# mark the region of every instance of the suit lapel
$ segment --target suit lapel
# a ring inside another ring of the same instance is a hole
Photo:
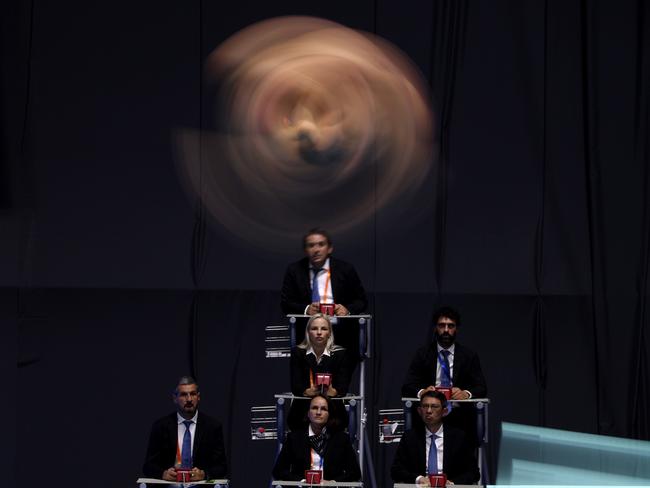
[[[436,385],[437,373],[438,359],[437,348],[437,344],[435,341],[429,349],[430,353],[430,361],[429,359],[430,369],[431,383],[429,384]]]
[[[427,464],[426,454],[426,426],[424,430],[418,429],[413,432],[418,436],[417,441],[415,444],[417,451],[416,459],[419,460],[419,464],[421,468],[419,471],[425,473]]]
[[[454,436],[453,432],[449,432],[451,428],[445,427],[443,439],[443,469],[445,473],[448,473],[453,464],[453,460],[456,456],[456,452],[458,451],[458,438]]]
[[[311,447],[309,441],[309,430],[307,429],[304,436],[300,436],[302,440],[303,444],[302,450],[304,458],[306,469],[311,469]]]
[[[317,366],[316,359],[314,354],[306,354],[305,357],[311,371],[315,374],[315,373]],[[315,383],[315,378],[313,378],[313,379]]]
[[[169,422],[167,426],[168,433],[170,441],[170,447],[174,453],[174,463],[177,459],[176,456],[178,452],[179,447],[178,432],[178,423],[177,414],[175,413],[169,418]]]
[[[336,272],[336,260],[330,256],[330,279],[331,293],[335,303],[339,303],[341,302],[340,298],[338,294],[339,282],[337,278],[340,278],[340,274]]]
[[[201,441],[204,429],[204,424],[201,413],[198,414],[197,420],[194,439],[193,446],[193,459],[196,459],[197,454],[200,449]]]
[[[448,461],[450,453],[451,448],[447,430],[446,428],[443,432],[443,464],[442,468],[445,475],[448,471]]]
[[[299,282],[299,287],[303,294],[303,298],[309,303],[311,303],[311,298],[312,294],[311,289],[311,284],[309,278],[309,262],[307,258],[304,258],[300,263],[300,272],[298,276]]]
[[[322,371],[329,372],[331,373],[332,369],[332,356],[330,356],[323,354],[321,357],[321,361],[320,366]]]
[[[452,374],[452,383],[455,385],[457,382],[458,375],[458,371],[462,370],[464,361],[465,359],[463,355],[462,347],[459,346],[459,344],[456,344],[454,354],[454,364]]]

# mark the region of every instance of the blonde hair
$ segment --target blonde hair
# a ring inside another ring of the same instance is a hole
[[[330,316],[322,313],[318,313],[312,316],[311,316],[306,325],[305,330],[305,336],[303,341],[296,347],[306,350],[314,346],[311,343],[309,333],[309,329],[313,322],[318,319],[322,319],[326,321],[328,325],[330,332],[325,348],[326,349],[332,352],[345,349],[344,348],[335,344],[334,339],[334,334],[330,318]]]

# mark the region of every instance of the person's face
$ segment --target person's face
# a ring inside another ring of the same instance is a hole
[[[454,343],[456,336],[457,326],[455,322],[451,319],[442,315],[438,320],[436,327],[436,337],[439,344],[445,349],[450,347]]]
[[[313,346],[319,346],[324,347],[326,344],[331,334],[331,330],[330,325],[327,320],[322,318],[318,318],[313,320],[309,327],[308,331],[310,342]]]
[[[333,252],[333,246],[330,245],[326,237],[320,234],[311,234],[305,238],[305,252],[312,266],[317,268],[321,268],[329,255]]]
[[[427,427],[431,427],[439,425],[442,421],[442,417],[446,411],[446,408],[443,409],[441,402],[438,398],[436,398],[425,396],[421,401],[418,407],[418,413]]]
[[[327,423],[329,418],[329,414],[327,402],[324,398],[320,397],[316,397],[311,400],[310,405],[308,416],[311,425],[314,430],[319,430],[323,428]]]
[[[176,393],[174,395],[174,403],[176,404],[178,413],[184,418],[191,419],[197,411],[200,400],[200,394],[197,385],[193,384],[191,385],[178,385]]]

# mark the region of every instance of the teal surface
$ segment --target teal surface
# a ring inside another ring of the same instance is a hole
[[[619,486],[650,486],[650,442],[566,431],[503,422],[498,468],[497,485],[521,485],[530,488],[534,486]]]

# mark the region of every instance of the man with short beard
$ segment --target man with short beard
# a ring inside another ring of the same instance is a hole
[[[172,482],[177,480],[177,469],[189,470],[189,480],[195,482],[212,479],[224,479],[227,475],[227,462],[224,448],[223,433],[221,423],[198,410],[201,398],[199,386],[191,376],[182,376],[172,396],[177,411],[156,421],[152,427],[143,469],[144,475],[149,478],[154,478]]]
[[[487,396],[487,389],[485,379],[482,372],[478,355],[470,349],[456,342],[457,332],[461,323],[460,314],[454,309],[450,307],[443,307],[436,311],[433,317],[434,331],[434,340],[431,344],[424,346],[417,350],[410,364],[402,389],[402,397],[416,397],[420,398],[425,391],[431,391],[442,386],[451,386],[451,400],[462,400],[472,398],[483,398]],[[470,416],[473,412],[473,405],[466,405],[465,408],[454,408],[448,417],[447,422],[457,425],[470,433],[475,430]]]

